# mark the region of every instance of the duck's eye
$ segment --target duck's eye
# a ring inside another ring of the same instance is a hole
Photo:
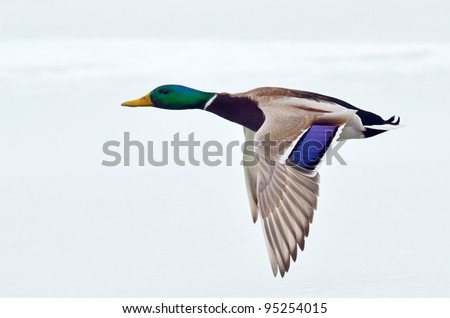
[[[162,94],[168,94],[169,92],[169,90],[167,89],[161,89],[160,92]]]

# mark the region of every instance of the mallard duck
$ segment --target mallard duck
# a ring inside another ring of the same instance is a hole
[[[243,126],[246,140],[255,142],[255,151],[259,158],[256,165],[244,165],[245,177],[251,212],[254,222],[260,217],[271,266],[275,277],[279,271],[283,277],[290,267],[290,259],[297,261],[297,246],[303,250],[317,204],[319,189],[319,175],[316,168],[333,140],[360,139],[374,136],[398,126],[400,119],[394,116],[386,120],[375,114],[358,108],[340,99],[305,91],[272,87],[264,87],[237,94],[204,92],[180,85],[164,85],[156,88],[142,98],[122,103],[124,107],[151,106],[164,109],[176,110],[195,109],[207,111]],[[263,145],[270,139],[271,147]]]

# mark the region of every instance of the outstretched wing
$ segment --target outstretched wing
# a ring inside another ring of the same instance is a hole
[[[309,225],[312,221],[314,212],[317,206],[317,199],[319,192],[319,175],[315,169],[331,142],[335,138],[338,128],[343,125],[354,115],[354,111],[328,104],[318,103],[312,106],[309,100],[304,101],[298,98],[281,99],[270,99],[259,105],[265,116],[265,122],[254,135],[258,160],[256,166],[245,167],[245,172],[248,192],[254,220],[256,213],[260,215],[265,240],[273,272],[276,277],[278,270],[282,276],[289,270],[291,257],[294,262],[297,257],[297,246],[304,250],[305,238],[309,232]],[[252,138],[252,132],[245,129],[247,139]]]

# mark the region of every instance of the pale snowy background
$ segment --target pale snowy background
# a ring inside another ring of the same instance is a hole
[[[450,76],[449,3],[444,1],[286,1],[131,1],[120,3],[108,1],[46,2],[16,1],[3,6],[0,15],[0,181],[0,297],[220,297],[316,297],[450,297],[450,222],[448,125]],[[208,91],[243,91],[260,86],[279,86],[310,90],[334,96],[387,117],[398,113],[406,127],[366,140],[348,141],[340,153],[349,165],[323,166],[319,206],[305,249],[284,279],[272,277],[259,222],[253,225],[248,206],[239,151],[234,152],[233,166],[176,167],[173,163],[165,167],[103,167],[102,144],[111,139],[122,141],[125,130],[141,141],[154,140],[157,146],[178,132],[185,138],[192,132],[203,142],[212,139],[225,143],[243,139],[242,128],[210,114],[195,111],[171,112],[148,108],[134,109],[119,107],[122,101],[142,96],[156,86],[165,83],[177,83]]]

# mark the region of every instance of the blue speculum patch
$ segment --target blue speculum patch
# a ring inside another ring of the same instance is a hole
[[[336,134],[339,126],[325,125],[312,125],[303,135],[299,140],[289,156],[289,160],[293,163],[303,168],[310,170],[314,170],[321,160]]]

